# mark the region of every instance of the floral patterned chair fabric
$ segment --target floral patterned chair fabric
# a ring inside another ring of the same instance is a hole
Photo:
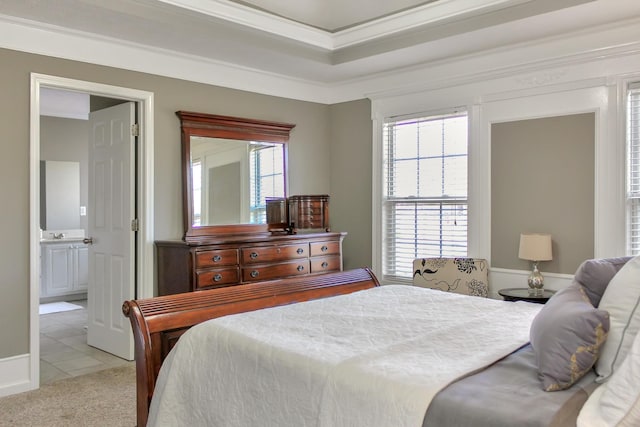
[[[423,258],[413,260],[413,285],[468,295],[484,297],[488,297],[488,269],[486,259],[464,258]]]

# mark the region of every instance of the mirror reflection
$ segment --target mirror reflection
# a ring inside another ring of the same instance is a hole
[[[266,224],[266,206],[265,199],[271,197],[285,197],[285,144],[279,143],[261,142],[190,136],[190,158],[192,186],[192,227],[233,224]]]

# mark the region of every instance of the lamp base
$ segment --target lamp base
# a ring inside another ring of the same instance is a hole
[[[531,274],[530,274],[528,278],[529,294],[533,296],[541,296],[544,291],[544,279],[542,275],[538,269],[537,262],[533,262],[533,270]]]

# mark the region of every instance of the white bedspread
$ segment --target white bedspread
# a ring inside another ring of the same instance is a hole
[[[191,426],[358,427],[421,426],[429,403],[439,390],[459,378],[489,365],[529,342],[529,325],[542,305],[519,302],[515,303],[465,296],[409,286],[384,286],[351,294],[220,318],[195,326],[182,336],[162,367],[150,409],[149,426]]]

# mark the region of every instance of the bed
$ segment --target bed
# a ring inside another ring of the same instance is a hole
[[[591,366],[556,392],[545,391],[541,382],[540,353],[529,343],[531,326],[547,306],[523,302],[511,303],[406,286],[382,286],[368,268],[310,277],[283,279],[200,292],[124,302],[123,311],[131,319],[136,349],[137,403],[138,425],[237,425],[464,426],[575,426],[580,410],[598,384]],[[610,277],[624,265],[625,261],[605,263]]]

